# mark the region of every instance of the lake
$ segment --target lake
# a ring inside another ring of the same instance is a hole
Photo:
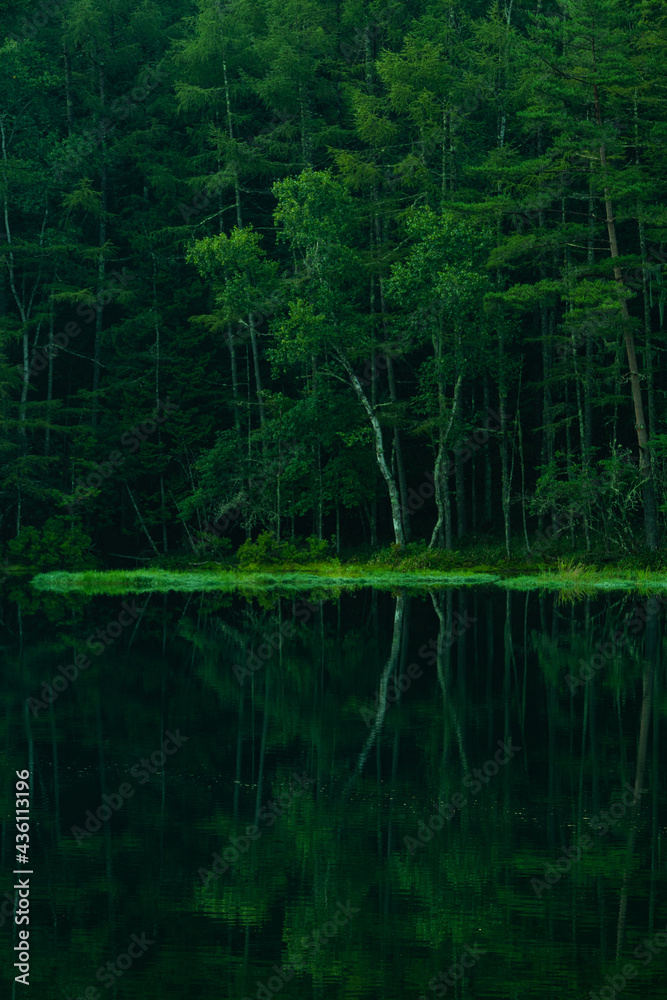
[[[590,597],[472,588],[424,591],[283,594],[155,593],[110,597],[23,592],[4,602],[2,904],[5,968],[15,996],[23,995],[6,958],[20,939],[11,915],[15,896],[15,772],[29,770],[29,981],[35,997],[135,1000],[284,1000],[464,998],[664,997],[667,972],[667,895],[665,891],[665,761],[664,601],[621,591]]]

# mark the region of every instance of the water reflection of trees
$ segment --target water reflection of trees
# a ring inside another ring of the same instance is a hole
[[[129,635],[38,719],[26,719],[20,701],[86,638],[94,621],[110,619],[114,601],[62,609],[55,624],[23,612],[23,644],[10,632],[2,722],[9,766],[22,767],[32,745],[41,854],[50,874],[44,903],[89,935],[90,962],[100,964],[138,916],[162,935],[161,966],[183,990],[189,980],[173,956],[193,949],[203,997],[223,975],[235,995],[253,995],[273,963],[284,963],[302,938],[327,921],[337,900],[351,899],[362,912],[295,980],[302,996],[333,982],[396,997],[423,990],[474,939],[489,953],[470,973],[470,996],[554,996],[591,990],[663,921],[659,898],[665,882],[657,851],[665,810],[659,784],[664,706],[661,617],[647,613],[648,624],[582,688],[572,693],[563,679],[617,626],[630,603],[615,597],[566,605],[549,596],[435,590],[426,595],[339,595],[333,602],[312,598],[313,612],[305,622],[289,596],[247,601],[196,596],[152,600],[133,641]],[[159,745],[159,734],[171,725],[192,736],[187,748],[80,850],[68,829],[106,791],[113,791],[135,759]],[[529,883],[587,828],[587,819],[617,800],[625,782],[651,789],[641,803],[539,900]],[[230,837],[241,837],[263,804],[284,792],[295,769],[316,778],[314,792],[302,795],[227,873],[205,889],[195,874]],[[468,804],[422,848],[410,856],[402,840],[460,790]],[[241,685],[231,667],[286,621],[295,633]],[[523,750],[475,796],[463,782],[509,736]],[[53,986],[77,995],[92,979],[70,959],[59,959]],[[391,703],[383,695],[413,661],[423,666],[424,674]],[[74,956],[71,937],[53,927],[44,955]],[[660,972],[657,962],[642,972],[639,994],[647,997]],[[359,710],[372,705],[377,691],[379,711],[369,730]],[[456,615],[477,622],[450,643]],[[434,659],[418,656],[432,638]],[[137,997],[145,974],[137,969]]]

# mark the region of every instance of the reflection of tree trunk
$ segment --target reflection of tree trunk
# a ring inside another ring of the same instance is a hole
[[[270,672],[270,661],[266,663],[265,675],[264,711],[260,751],[259,768],[257,782],[257,788],[255,812],[255,824],[257,824],[261,805],[266,747],[266,742],[268,726],[269,708]]]
[[[524,608],[523,671],[522,695],[521,708],[521,725],[523,745],[526,749],[525,725],[527,686],[527,667],[528,633],[528,612],[530,597],[530,592],[526,591]],[[528,767],[528,751],[524,748],[524,766]]]
[[[166,811],[166,767],[162,764],[160,776],[160,808],[159,831],[159,863],[156,895],[157,899],[156,914],[160,909],[160,896],[163,882],[164,864],[164,838]],[[159,730],[161,743],[165,739],[165,699],[167,664],[166,658],[168,634],[168,596],[166,592],[163,596],[162,621],[162,663],[161,680],[160,723]],[[157,934],[157,925],[154,921],[152,933]]]
[[[390,654],[380,679],[379,690],[379,702],[377,716],[359,758],[356,768],[356,773],[361,773],[371,748],[377,739],[382,728],[387,705],[387,691],[389,679],[397,664],[401,648],[401,644],[405,606],[405,594],[401,591],[396,598],[392,644]]]
[[[594,815],[600,812],[600,760],[598,752],[599,743],[597,729],[597,690],[595,684],[589,684],[585,687],[589,695],[589,726],[592,784],[592,803],[591,810]],[[603,876],[599,874],[596,881],[598,908],[598,923],[600,935],[599,949],[602,956],[606,956],[607,922],[605,916],[606,912]]]
[[[466,684],[467,676],[466,663],[467,641],[467,630],[463,629],[459,635],[455,637],[451,633],[450,644],[456,637],[457,666],[458,708],[464,719],[466,718],[466,697],[467,691]],[[461,588],[458,593],[458,607],[459,621],[468,622],[467,613],[469,593],[467,589]],[[459,738],[459,744],[462,744],[462,734]]]
[[[238,820],[239,799],[241,780],[242,750],[242,727],[245,689],[242,684],[240,691],[238,717],[236,765],[233,807],[233,818],[235,822]]]
[[[391,856],[393,844],[393,832],[392,817],[394,806],[394,792],[398,769],[400,733],[397,728],[395,735],[392,757],[392,767],[390,785],[390,796],[387,826],[387,840],[386,853],[388,863]],[[411,598],[409,594],[405,597],[405,606],[400,657],[398,668],[399,675],[405,673],[408,663],[410,624]],[[384,913],[386,919],[389,914],[389,907],[391,880],[388,876],[385,883],[385,904]]]
[[[392,826],[396,781],[398,769],[400,734],[398,728],[395,733],[392,757],[392,765],[390,785],[390,795],[388,819],[386,853],[387,863],[384,890],[384,914],[385,922],[389,916],[390,891],[393,880],[389,877],[390,868],[390,862],[393,845],[393,826]]]
[[[504,708],[505,706],[503,737],[506,739],[510,731],[510,709],[511,687],[512,644],[511,623],[512,603],[511,598],[512,594],[509,588],[506,593],[506,601],[504,631]]]
[[[630,808],[631,825],[629,833],[622,881],[617,928],[616,958],[618,962],[622,953],[627,913],[629,876],[632,864],[640,810],[640,799],[645,774],[649,731],[651,718],[655,666],[659,656],[658,643],[658,605],[655,598],[649,598],[646,603],[647,620],[646,624],[645,663],[643,678],[643,692],[633,802]]]
[[[550,852],[554,852],[557,837],[556,828],[556,806],[557,798],[556,777],[557,759],[556,748],[557,704],[553,682],[546,678],[546,690],[548,735],[548,791],[547,824],[548,844]]]
[[[52,748],[54,796],[55,810],[56,835],[58,843],[60,843],[60,809],[59,786],[59,773],[56,731],[53,707],[53,701],[49,707]]]
[[[452,592],[448,590],[446,611],[442,606],[439,597],[432,592],[430,594],[433,606],[439,621],[439,626],[436,650],[436,664],[438,680],[443,696],[443,719],[448,715],[455,732],[463,774],[467,773],[469,769],[465,748],[461,723],[454,702],[448,695],[449,683],[451,671],[451,642],[447,640],[452,635],[453,619]],[[458,662],[459,688],[461,688],[463,679],[461,675],[462,671],[461,653],[463,637],[460,638],[458,650],[459,658]],[[447,737],[445,732],[443,747],[442,773],[444,779],[444,765],[446,757]],[[441,786],[440,793],[441,798],[444,790]],[[460,592],[460,601],[463,596]]]
[[[109,821],[105,821],[103,833],[105,845],[105,869],[108,900],[108,925],[109,943],[112,953],[116,955],[115,936],[115,913],[113,889],[113,875],[110,828]],[[106,786],[104,752],[104,744],[100,706],[100,699],[96,703],[96,724],[98,743],[100,789],[102,797],[106,792]]]
[[[512,680],[511,673],[513,665],[516,673],[516,664],[514,658],[512,639],[512,593],[509,589],[506,594],[506,608],[504,632],[504,703],[505,707],[504,716],[503,738],[509,738],[511,731],[511,717],[510,706],[512,698]],[[503,814],[507,823],[510,813],[510,791],[509,770],[505,768],[503,782],[504,804]]]
[[[492,746],[492,741],[494,729],[493,714],[494,708],[493,685],[495,662],[494,628],[493,613],[493,601],[489,599],[487,602],[487,617],[486,621],[487,629],[487,636],[486,640],[487,656],[486,698],[487,716],[487,726],[488,730],[487,739],[488,746]]]
[[[653,935],[654,931],[655,906],[656,898],[656,877],[659,866],[658,852],[659,838],[658,822],[659,770],[660,759],[659,752],[659,733],[660,711],[659,707],[661,691],[660,686],[660,671],[656,670],[654,676],[653,707],[653,735],[651,787],[652,791],[651,802],[652,818],[651,841],[651,869],[649,903],[648,930],[649,935]]]

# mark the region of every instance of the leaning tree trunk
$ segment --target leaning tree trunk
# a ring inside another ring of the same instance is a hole
[[[376,460],[378,468],[386,483],[390,499],[393,526],[396,545],[404,547],[405,540],[402,523],[402,513],[398,490],[392,474],[387,464],[381,427],[374,409],[371,403],[364,392],[360,382],[346,358],[342,357],[341,359],[356,395],[367,414],[374,434]]]

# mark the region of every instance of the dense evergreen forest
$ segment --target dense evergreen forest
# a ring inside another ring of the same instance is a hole
[[[659,550],[667,511],[667,434],[664,336],[667,148],[667,2],[663,0],[414,0],[165,0],[1,0],[0,118],[3,266],[0,282],[1,538],[6,560],[48,566],[178,557],[200,562],[249,544],[308,543],[311,554],[414,544],[440,551],[493,540],[507,556],[547,555],[553,542],[608,556]]]

